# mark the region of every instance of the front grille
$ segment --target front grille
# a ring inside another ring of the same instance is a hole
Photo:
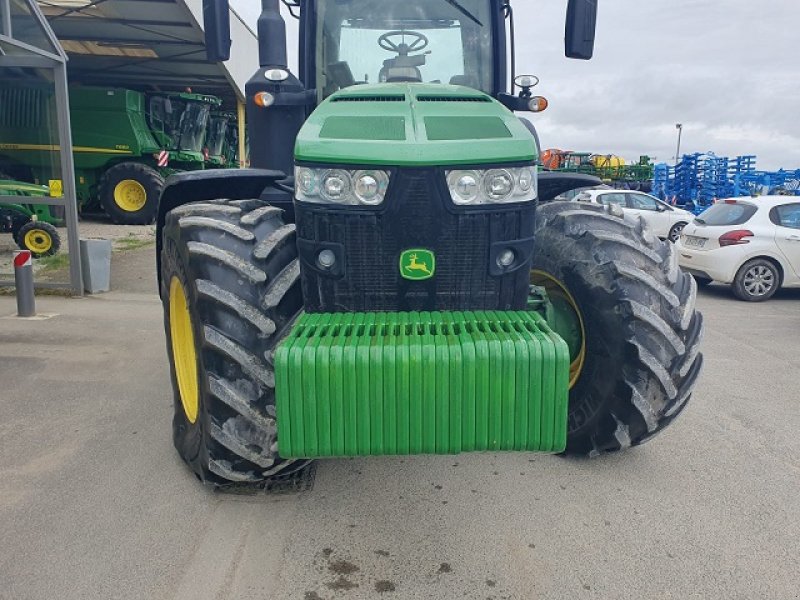
[[[527,293],[527,268],[500,276],[489,274],[489,256],[491,243],[532,237],[534,206],[528,206],[489,211],[479,210],[454,212],[448,210],[441,181],[444,173],[430,169],[410,169],[394,173],[385,208],[381,211],[347,210],[296,204],[296,218],[301,257],[301,271],[306,309],[311,312],[366,311],[489,310],[523,309]],[[411,248],[431,249],[436,255],[435,275],[428,280],[410,281],[400,276],[399,259],[401,252]],[[341,249],[347,271],[336,277],[326,276],[312,265],[320,244]],[[302,247],[313,249],[304,254]]]

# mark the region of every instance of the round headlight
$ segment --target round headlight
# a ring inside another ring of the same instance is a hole
[[[452,198],[455,204],[469,204],[475,201],[478,195],[479,189],[479,179],[477,173],[470,171],[454,171],[449,174],[448,183],[450,188],[453,192]]]
[[[322,176],[321,190],[321,194],[324,199],[333,202],[340,202],[344,200],[350,192],[351,186],[351,182],[349,174],[345,171],[341,170],[332,170],[327,172]]]
[[[514,185],[514,180],[510,173],[506,170],[501,170],[491,170],[487,172],[484,178],[484,190],[488,198],[493,201],[502,201],[509,197],[513,191]]]
[[[520,170],[517,180],[518,191],[526,193],[531,190],[533,183],[533,171],[529,168],[524,168]]]
[[[296,172],[296,187],[300,193],[306,196],[312,196],[318,194],[318,182],[317,177],[313,170],[305,168],[298,168]]]
[[[355,174],[355,182],[354,191],[359,201],[364,204],[370,205],[381,204],[387,185],[387,179],[385,173],[374,171],[360,171]]]

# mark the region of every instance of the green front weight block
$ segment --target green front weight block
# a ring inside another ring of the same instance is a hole
[[[304,314],[275,352],[275,364],[279,451],[284,458],[416,454],[451,454],[470,451],[563,451],[566,444],[569,369],[570,359],[567,345],[536,312],[432,312]]]

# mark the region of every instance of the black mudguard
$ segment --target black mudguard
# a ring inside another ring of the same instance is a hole
[[[266,188],[275,187],[276,183],[287,178],[282,171],[259,169],[211,169],[209,170],[183,172],[170,176],[167,180],[159,201],[156,223],[157,271],[160,292],[162,231],[167,213],[178,206],[189,203],[223,198],[233,200],[259,198]]]

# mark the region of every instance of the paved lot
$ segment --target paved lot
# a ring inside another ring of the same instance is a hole
[[[698,302],[706,315],[706,368],[694,400],[676,425],[651,444],[619,456],[589,461],[525,454],[484,454],[453,457],[324,461],[319,464],[313,489],[299,494],[238,496],[216,494],[201,486],[176,457],[170,442],[171,399],[158,298],[153,294],[151,248],[115,256],[116,292],[88,299],[39,298],[39,311],[59,314],[44,322],[0,318],[0,540],[0,599],[275,599],[318,600],[380,598],[412,599],[647,598],[797,598],[800,567],[800,431],[798,365],[800,361],[800,293],[786,293],[764,305],[750,305],[733,300],[723,287],[702,291]],[[14,298],[0,297],[0,317],[14,313]]]

